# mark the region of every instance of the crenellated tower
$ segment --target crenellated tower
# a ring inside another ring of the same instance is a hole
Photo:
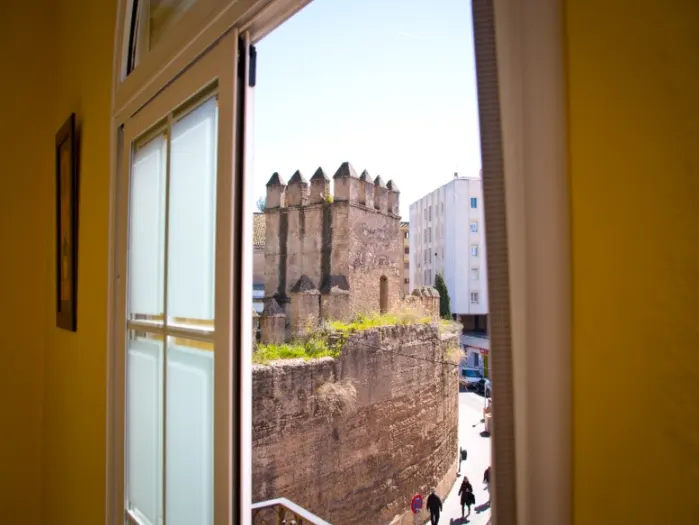
[[[379,175],[373,181],[365,169],[359,177],[350,162],[343,162],[330,180],[319,167],[308,182],[299,170],[294,173],[286,185],[278,173],[274,173],[267,184],[265,266],[265,296],[277,324],[280,315],[284,314],[287,339],[303,332],[304,328],[323,319],[346,318],[356,313],[386,310],[402,298],[403,282],[403,244],[400,230],[399,191],[394,181],[385,184]],[[264,323],[264,311],[260,323]]]

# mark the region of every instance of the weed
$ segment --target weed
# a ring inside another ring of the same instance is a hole
[[[351,380],[342,380],[340,381],[323,383],[316,391],[316,401],[321,412],[326,414],[330,418],[335,415],[347,415],[352,413],[356,410],[357,400],[357,389]]]

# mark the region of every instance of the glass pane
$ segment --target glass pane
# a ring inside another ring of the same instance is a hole
[[[135,149],[131,174],[130,209],[130,227],[128,244],[128,310],[130,319],[153,320],[163,320],[163,312],[165,216],[165,193],[167,140],[164,133]]]
[[[150,0],[149,4],[150,8],[149,41],[151,50],[173,26],[180,20],[187,10],[195,4],[197,0]]]
[[[168,311],[169,321],[187,324],[213,324],[214,312],[215,245],[217,142],[217,99],[210,99],[172,125],[169,195],[168,264]]]
[[[163,470],[162,466],[163,454],[163,343],[154,335],[130,332],[127,343],[126,386],[126,433],[125,437],[126,469],[126,507],[143,525],[156,525],[162,521]]]
[[[213,344],[169,337],[167,348],[166,456],[166,513],[168,525],[213,525],[213,411],[214,359]]]

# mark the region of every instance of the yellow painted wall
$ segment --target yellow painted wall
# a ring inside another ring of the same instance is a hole
[[[47,294],[54,290],[53,268],[49,259],[53,245],[53,204],[52,153],[55,133],[49,87],[54,81],[52,57],[49,48],[54,32],[51,25],[52,13],[50,2],[41,0],[22,7],[19,2],[2,3],[0,10],[0,53],[2,66],[0,80],[0,270],[2,286],[0,305],[0,413],[2,422],[0,436],[0,523],[33,525],[41,522],[41,440],[44,356],[50,345],[51,305]]]
[[[0,5],[0,49],[4,69],[0,82],[0,141],[1,155],[0,226],[3,238],[0,263],[3,280],[0,387],[3,423],[0,435],[0,505],[3,525],[103,524],[105,503],[105,362],[108,224],[109,152],[112,67],[116,0],[34,0],[30,2],[8,1]],[[54,299],[54,216],[54,135],[71,112],[76,112],[81,129],[78,333],[71,333],[55,328]]]
[[[572,214],[574,357],[574,495],[576,525],[632,524],[641,523],[695,524],[699,522],[699,262],[699,4],[694,0],[564,0],[568,82],[570,175]]]

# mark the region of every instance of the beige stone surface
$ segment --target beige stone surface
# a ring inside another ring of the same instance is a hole
[[[410,523],[409,502],[415,492],[426,493],[431,486],[446,487],[454,481],[458,448],[458,370],[445,355],[446,344],[454,344],[456,336],[441,336],[437,324],[378,328],[350,336],[339,359],[325,358],[311,361],[295,360],[277,362],[270,366],[254,365],[253,370],[253,500],[257,501],[278,497],[286,497],[335,525]],[[339,385],[351,384],[356,390],[356,400],[333,414],[323,393],[328,383]]]

